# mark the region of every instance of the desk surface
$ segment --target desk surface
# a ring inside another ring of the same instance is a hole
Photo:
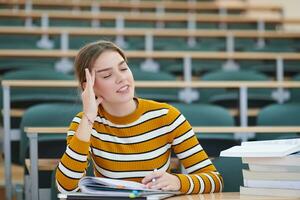
[[[170,200],[289,200],[293,198],[289,197],[282,197],[266,196],[262,196],[244,195],[240,195],[240,193],[238,192],[226,192],[222,193],[219,193],[195,195],[188,195],[178,196],[170,198],[167,199]]]
[[[285,200],[300,199],[298,198],[284,197],[264,196],[244,195],[240,195],[240,193],[238,192],[226,192],[222,193],[218,193],[206,194],[186,195],[183,195],[167,198],[167,200]]]

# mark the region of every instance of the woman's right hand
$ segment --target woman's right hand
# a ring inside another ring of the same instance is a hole
[[[99,105],[103,100],[103,98],[101,97],[96,97],[95,93],[94,92],[95,75],[95,71],[93,69],[91,73],[90,72],[88,68],[86,68],[85,71],[86,79],[86,83],[84,87],[84,89],[81,96],[82,98],[83,108],[83,112],[86,117],[90,120],[94,121],[97,116],[98,107]]]

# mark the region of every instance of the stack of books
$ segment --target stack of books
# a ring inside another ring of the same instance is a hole
[[[298,139],[274,140],[265,141],[243,142],[240,146],[236,146],[221,152],[220,156],[229,157],[242,157],[242,162],[248,165],[249,169],[243,169],[243,178],[244,186],[240,186],[240,194],[251,195],[263,195],[289,197],[300,197],[300,138]]]

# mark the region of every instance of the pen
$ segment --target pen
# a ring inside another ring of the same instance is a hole
[[[154,178],[153,177],[152,182],[155,182],[157,180]],[[154,172],[158,171],[157,170],[156,167],[153,171]]]

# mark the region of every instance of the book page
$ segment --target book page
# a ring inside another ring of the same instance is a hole
[[[98,177],[95,177],[87,176],[82,178],[79,182],[79,187],[81,190],[81,192],[85,192],[85,193],[101,195],[116,196],[127,196],[133,192],[134,191],[138,191],[139,195],[145,196],[157,194],[180,194],[180,192],[178,191],[166,191],[154,189],[148,189],[145,185],[138,182],[114,179]]]
[[[124,189],[139,190],[143,190],[147,189],[144,184],[132,181],[120,180],[107,178],[97,177],[91,177],[87,176],[82,178],[79,183],[79,186],[92,185],[96,185],[94,186],[100,185],[107,186],[118,189]]]
[[[300,150],[300,145],[280,144],[257,144],[255,145],[247,145],[235,146],[230,148],[226,150],[221,151],[220,156],[227,157],[282,157],[291,154]]]
[[[299,145],[300,147],[300,138],[297,138],[293,139],[288,139],[272,140],[268,140],[256,141],[242,142],[241,146],[242,145],[259,145],[268,144],[272,145],[276,144],[289,145]]]

